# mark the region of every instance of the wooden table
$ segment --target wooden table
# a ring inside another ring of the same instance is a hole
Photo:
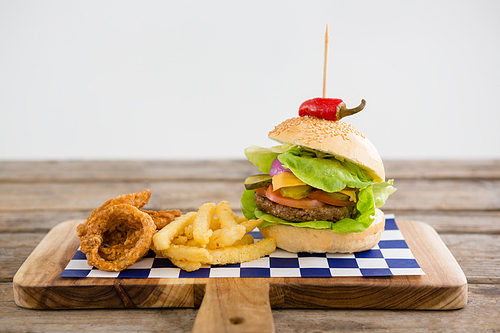
[[[147,207],[154,209],[178,208],[185,212],[195,210],[202,202],[227,200],[237,209],[245,177],[257,171],[249,161],[83,161],[69,162],[0,162],[0,331],[60,331],[113,332],[122,330],[152,332],[160,331],[177,332],[191,332],[197,309],[86,310],[31,310],[18,307],[14,301],[12,278],[25,260],[51,228],[66,220],[86,218],[92,209],[99,206],[105,201],[120,194],[151,188],[154,194]],[[459,311],[337,310],[272,309],[276,332],[377,331],[424,331],[429,330],[461,332],[466,331],[500,331],[500,161],[434,161],[385,161],[387,176],[395,179],[395,185],[398,189],[385,206],[384,211],[395,214],[397,219],[422,221],[432,226],[439,234],[460,265],[467,278],[469,289],[467,306]]]

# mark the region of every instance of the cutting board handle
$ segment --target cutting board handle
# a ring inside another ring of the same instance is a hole
[[[206,286],[205,294],[195,320],[192,333],[213,332],[264,332],[274,333],[275,329],[271,309],[269,297],[269,284],[261,279],[257,278],[240,279],[222,278],[211,278]]]

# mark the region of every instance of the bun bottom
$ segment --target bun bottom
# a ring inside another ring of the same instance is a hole
[[[264,237],[275,237],[278,247],[286,251],[295,253],[299,252],[320,253],[349,253],[365,251],[371,249],[378,244],[385,226],[385,218],[384,214],[380,209],[376,209],[375,219],[369,228],[362,232],[358,233],[338,233],[330,230],[320,229],[303,228],[286,225],[273,225],[260,229],[260,231]]]

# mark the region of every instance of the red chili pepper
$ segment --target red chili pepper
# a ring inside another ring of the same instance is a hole
[[[341,99],[325,98],[313,98],[302,103],[299,109],[299,116],[303,117],[306,116],[311,116],[325,119],[330,120],[337,121],[346,116],[354,114],[360,111],[364,108],[366,103],[364,99],[362,100],[360,105],[355,108],[351,109],[347,109],[345,103]]]

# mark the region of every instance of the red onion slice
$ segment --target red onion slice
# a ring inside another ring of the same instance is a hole
[[[281,162],[280,162],[277,157],[272,163],[269,175],[272,177],[276,175],[286,171],[290,171],[290,169],[284,168]]]

